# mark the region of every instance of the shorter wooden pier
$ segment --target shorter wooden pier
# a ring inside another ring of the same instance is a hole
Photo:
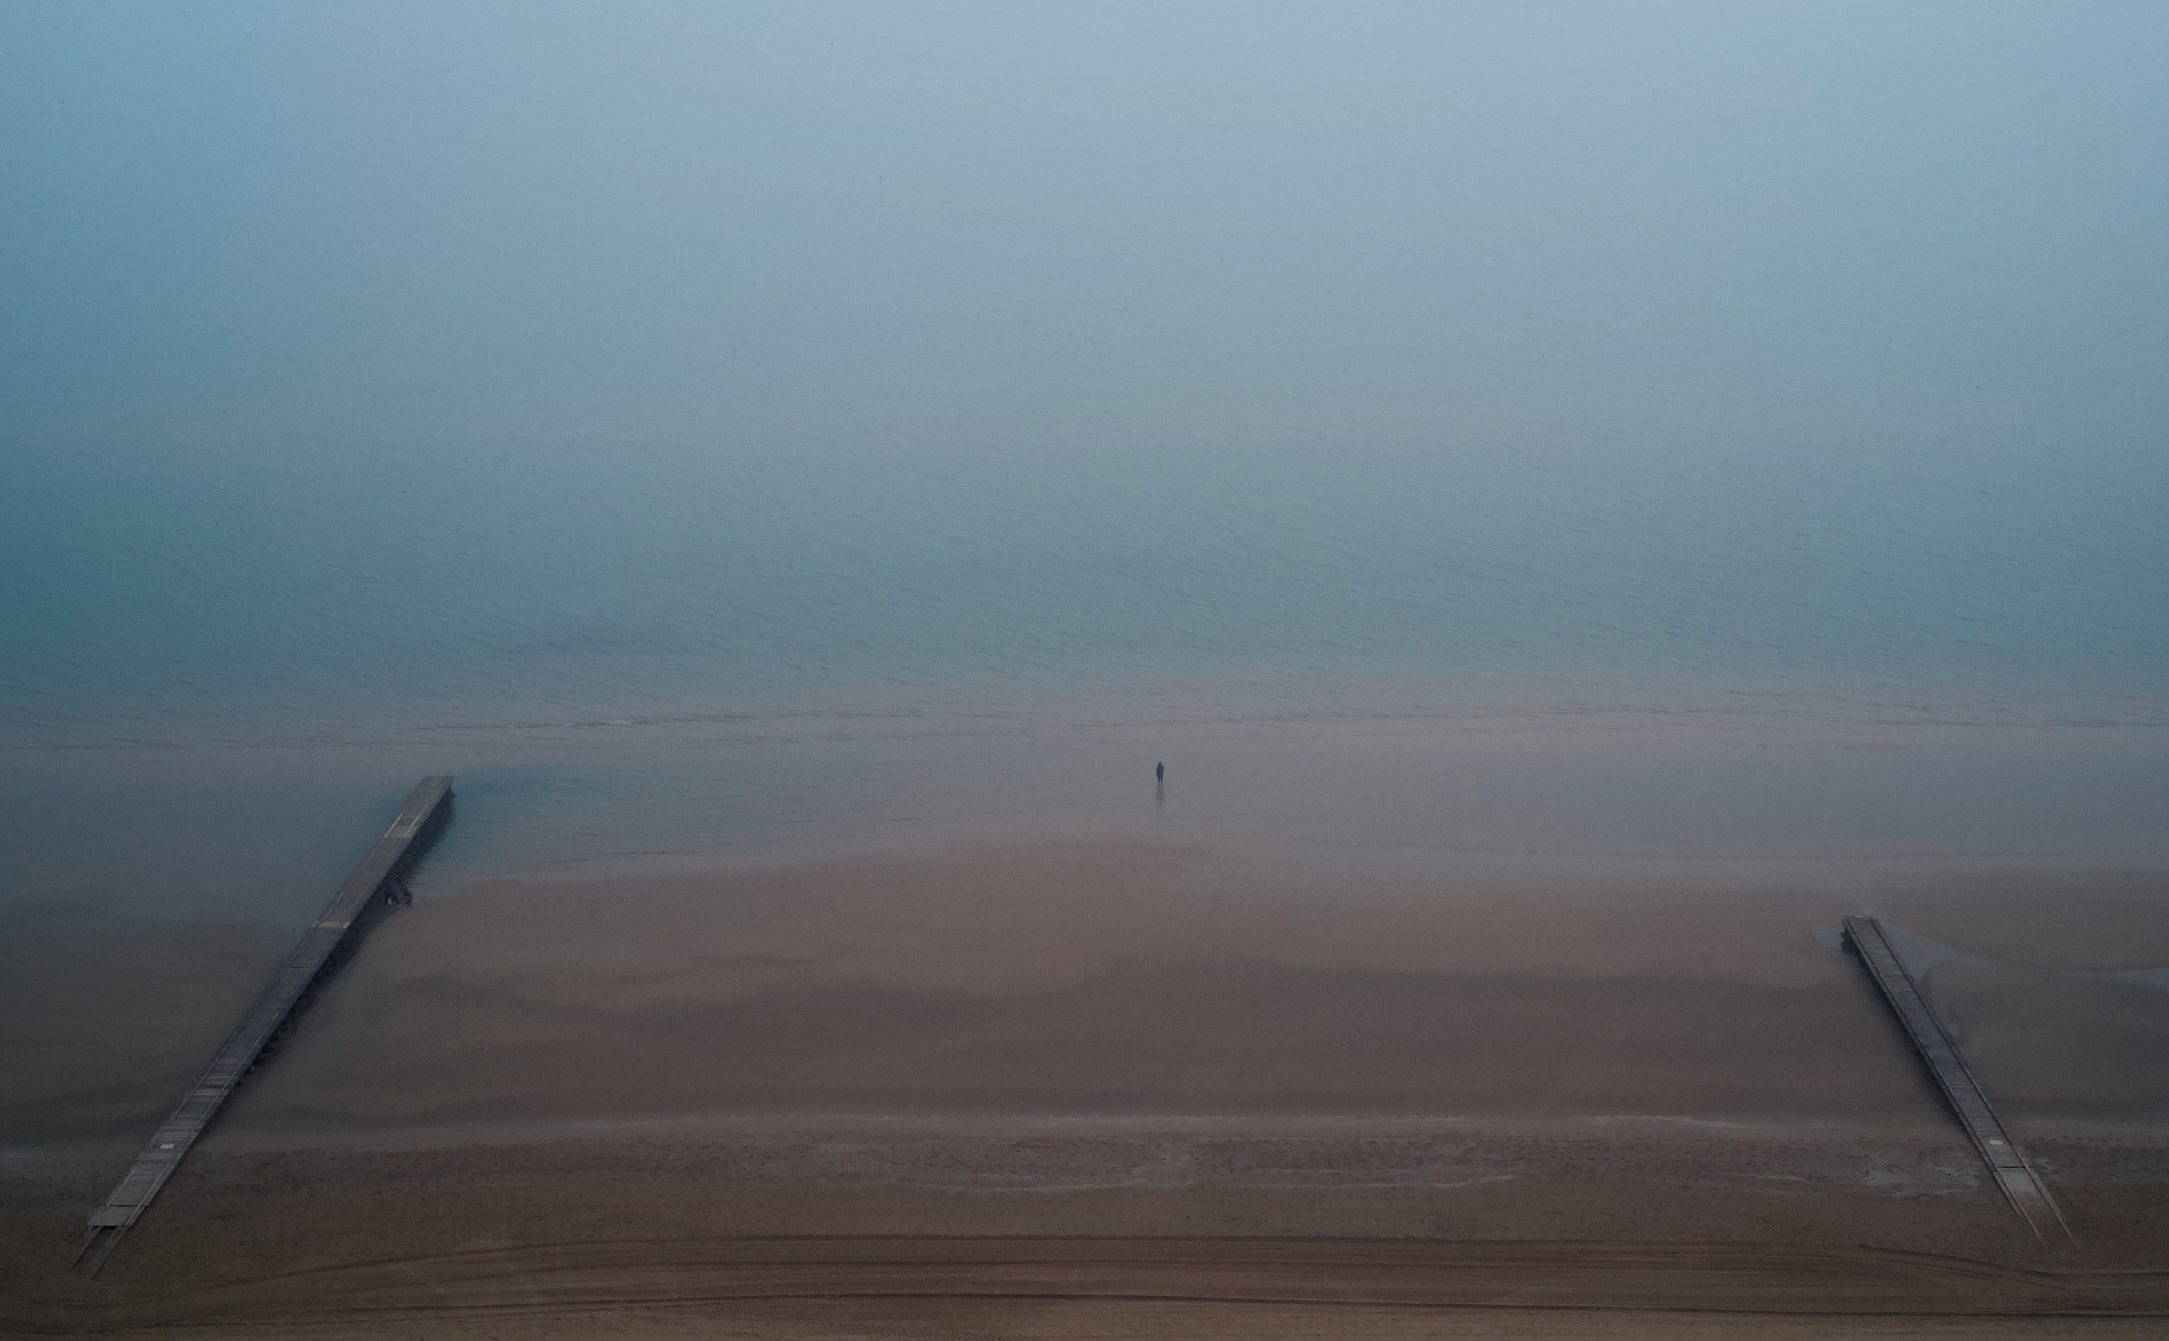
[[[305,1005],[311,990],[353,943],[374,901],[381,895],[387,904],[410,901],[403,879],[451,798],[451,776],[431,776],[422,780],[232,1032],[187,1095],[155,1133],[125,1177],[91,1218],[76,1262],[94,1273],[149,1205],[220,1108],[266,1049]]]
[[[1964,1060],[1958,1046],[1929,1005],[1919,985],[1900,961],[1877,918],[1866,916],[1845,916],[1843,933],[1905,1031],[2004,1195],[2039,1238],[2047,1239],[2052,1228],[2069,1238],[2069,1228],[2048,1190],[2002,1122]]]

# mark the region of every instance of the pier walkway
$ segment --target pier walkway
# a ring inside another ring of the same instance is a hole
[[[1878,919],[1866,916],[1844,917],[1844,934],[1909,1037],[2005,1196],[2038,1236],[2047,1240],[2051,1228],[2069,1237],[2069,1229],[2051,1195],[1993,1109],[1951,1036],[1931,1009],[1917,982],[1899,959]]]
[[[179,1105],[161,1125],[126,1176],[91,1218],[77,1261],[95,1273],[126,1230],[136,1222],[254,1063],[304,1002],[309,991],[353,935],[379,893],[392,903],[407,901],[403,876],[450,795],[451,776],[433,776],[423,779],[280,968]]]

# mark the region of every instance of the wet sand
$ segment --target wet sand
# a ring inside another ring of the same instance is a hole
[[[1772,892],[1606,895],[1574,890],[1503,895],[1420,882],[1350,887],[1343,874],[1218,849],[1131,842],[1037,844],[688,877],[597,883],[490,880],[388,920],[308,1021],[289,1054],[252,1084],[225,1123],[234,1132],[693,1113],[1670,1115],[1790,1121],[1940,1123],[1931,1094],[1852,961],[1812,935],[1853,909],[1846,900]],[[2036,875],[1885,894],[1884,913],[2002,957],[1953,959],[1928,974],[1988,1085],[2014,1116],[2145,1123],[2169,1112],[2169,991],[2099,973],[2169,961],[2169,898],[2160,879]]]
[[[193,1162],[95,1283],[62,1279],[57,1258],[123,1151],[56,1148],[10,1167],[9,1272],[0,1325],[22,1334],[119,1334],[148,1325],[190,1336],[733,1336],[1570,1335],[2155,1335],[2169,1313],[2162,1189],[2169,1180],[2169,1134],[2117,1129],[2029,1133],[2079,1236],[2074,1244],[2035,1243],[1980,1177],[1970,1152],[1951,1132],[1884,1128],[1507,1119],[830,1119],[781,1117],[598,1125],[441,1128],[314,1144],[227,1136]],[[1649,1309],[1729,1320],[1700,1334],[1651,1327]],[[1578,1316],[1617,1315],[1610,1331]]]
[[[1748,1310],[1763,1335],[1814,1335],[1817,1315],[1849,1315],[1843,1335],[2149,1335],[2112,1315],[2169,1317],[2169,995],[2142,972],[2169,961],[2169,883],[2150,873],[1987,873],[1882,889],[1873,910],[1948,947],[1928,983],[2073,1218],[2076,1244],[2037,1244],[1994,1195],[1853,964],[1814,935],[1862,900],[1779,890],[1480,889],[1437,875],[1364,875],[1245,840],[1180,845],[1114,838],[600,881],[488,880],[388,918],[92,1286],[70,1285],[56,1268],[173,1080],[158,1059],[222,1022],[213,973],[158,1048],[99,1041],[133,1006],[124,974],[67,1056],[9,1077],[8,1322],[18,1328],[159,1325],[185,1335],[344,1335],[397,1323],[429,1336],[1345,1334],[1354,1308],[1370,1335],[1745,1335],[1741,1330],[1592,1328],[1571,1310]],[[174,949],[248,957],[252,932],[240,926]],[[68,1005],[67,926],[52,923],[54,1011]],[[1950,1312],[1990,1314],[2004,1330],[1934,1331]]]

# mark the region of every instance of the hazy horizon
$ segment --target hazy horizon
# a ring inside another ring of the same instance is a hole
[[[824,833],[920,805],[913,782],[854,811],[834,779],[939,774],[908,740],[981,738],[1000,776],[1128,776],[1171,739],[1297,738],[1323,720],[1448,734],[1494,710],[1528,727],[1692,722],[2045,732],[2040,778],[2066,753],[2153,761],[2169,650],[2165,354],[2169,13],[2144,5],[949,6],[17,4],[0,15],[0,266],[6,267],[1,730],[25,779],[246,775],[237,746],[307,759],[273,768],[375,793],[413,772],[513,770],[552,795],[616,798],[585,840],[601,852],[695,841],[716,777],[741,817],[785,808]],[[1964,850],[2131,847],[2060,803],[2009,802],[2041,832],[1947,837]],[[1091,732],[1151,755],[1139,763],[1064,752]],[[968,777],[940,814],[987,803]],[[2126,816],[2137,783],[2093,809]]]

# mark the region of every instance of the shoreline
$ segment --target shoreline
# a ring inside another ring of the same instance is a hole
[[[1453,709],[1450,687],[1353,692],[1245,709],[1243,689],[1118,696],[1119,703],[1011,705],[989,715],[959,701],[869,723],[853,710],[784,717],[745,732],[695,716],[624,725],[601,720],[487,743],[460,737],[226,748],[219,742],[26,754],[0,766],[0,838],[19,855],[0,896],[61,897],[85,880],[191,916],[219,902],[305,916],[348,863],[343,836],[359,811],[393,803],[417,774],[446,770],[462,776],[460,814],[417,885],[421,897],[441,897],[479,879],[630,880],[1051,839],[1276,843],[1317,860],[1397,876],[1452,866],[1472,881],[1504,886],[1818,888],[1855,896],[1949,872],[2169,869],[2154,806],[2165,776],[2161,732],[2147,720],[2113,725],[2054,712],[2026,725],[1978,715],[1932,725],[1886,701],[1828,721],[1772,707],[1642,709],[1567,701],[1515,710]],[[260,872],[261,827],[239,821],[252,812],[322,844],[317,868]],[[1153,759],[1171,766],[1164,798],[1151,788]]]

